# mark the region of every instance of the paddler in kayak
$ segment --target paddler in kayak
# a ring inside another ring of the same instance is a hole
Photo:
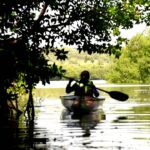
[[[80,80],[75,82],[72,86],[71,83],[75,80],[74,78],[70,78],[69,81],[69,82],[66,87],[66,93],[70,93],[74,91],[74,95],[83,97],[84,96],[97,97],[99,96],[99,92],[96,88],[93,82],[93,81],[90,80],[90,75],[89,71],[85,70],[81,72],[80,76]]]

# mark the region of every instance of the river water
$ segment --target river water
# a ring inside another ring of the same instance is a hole
[[[122,102],[113,99],[106,94],[101,92],[101,95],[105,96],[106,99],[102,107],[97,111],[89,115],[85,115],[78,119],[72,119],[72,116],[64,108],[61,103],[59,98],[55,98],[50,100],[46,99],[42,102],[43,106],[37,120],[37,126],[40,128],[44,128],[47,132],[47,139],[46,148],[52,150],[56,149],[59,150],[69,150],[73,149],[78,150],[84,150],[88,149],[92,150],[99,149],[122,150],[126,149],[137,150],[150,150],[150,98],[149,85],[110,85],[103,83],[101,88],[108,90],[114,90],[121,91],[129,95],[128,101]],[[53,88],[56,86],[53,84]],[[60,84],[62,86],[64,85]]]
[[[102,107],[98,110],[87,115],[84,115],[79,118],[73,118],[72,115],[65,110],[61,103],[59,96],[65,94],[64,90],[65,82],[64,85],[59,88],[54,86],[52,87],[38,89],[38,94],[36,95],[37,101],[36,108],[37,114],[34,122],[30,124],[28,129],[25,125],[20,125],[18,135],[20,140],[17,144],[18,149],[29,149],[52,150],[114,150],[150,150],[150,85],[112,85],[104,83],[101,85],[97,84],[97,86],[106,90],[113,91],[120,91],[125,93],[129,95],[129,99],[127,101],[123,102],[113,99],[106,93],[100,92],[100,94],[106,98],[106,99]],[[43,90],[49,90],[49,95],[43,97],[42,95],[45,91]],[[28,138],[28,140],[25,140],[25,134]],[[26,124],[23,121],[22,124]]]

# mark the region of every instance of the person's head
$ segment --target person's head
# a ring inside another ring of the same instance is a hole
[[[88,81],[90,78],[90,73],[86,70],[85,70],[81,72],[80,77],[81,81],[84,83],[88,82]]]

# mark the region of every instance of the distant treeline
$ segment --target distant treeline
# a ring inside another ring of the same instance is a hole
[[[68,57],[69,58],[64,61],[57,61],[55,57],[50,55],[49,58],[50,62],[56,62],[57,65],[61,66],[65,69],[67,70],[66,75],[72,77],[79,78],[80,72],[84,70],[88,70],[89,71],[91,75],[91,79],[102,79],[112,83],[150,83],[150,41],[149,43],[150,37],[150,31],[149,30],[145,33],[147,34],[140,35],[142,34],[138,34],[131,39],[125,47],[121,49],[121,55],[118,59],[113,56],[112,56],[105,54],[99,54],[95,53],[91,55],[87,55],[89,54],[83,52],[79,53],[78,52],[77,50],[70,48],[66,48],[66,49],[69,53],[68,52]]]
[[[66,71],[66,75],[70,77],[72,77],[79,78],[80,72],[84,70],[88,70],[89,71],[91,75],[91,79],[99,79],[106,80],[106,75],[109,70],[110,67],[114,60],[114,58],[106,54],[99,54],[95,53],[91,55],[90,55],[85,52],[81,52],[80,54],[77,50],[70,48],[66,48],[66,51],[68,51],[68,58],[64,61],[60,61],[56,60],[55,56],[51,55],[49,55],[49,58],[50,62],[56,62],[56,64],[63,67]]]

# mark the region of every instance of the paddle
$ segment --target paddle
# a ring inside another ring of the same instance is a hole
[[[96,89],[97,89],[106,93],[110,95],[109,96],[113,98],[114,99],[121,101],[125,101],[130,97],[126,94],[118,91],[107,91],[96,87]]]
[[[95,88],[106,93],[110,95],[109,96],[113,98],[114,99],[121,101],[125,101],[130,97],[126,94],[118,91],[107,91],[100,88],[96,88],[98,87]],[[70,77],[62,76],[65,78],[70,79],[72,78]],[[80,81],[73,79],[77,82],[78,82]]]

